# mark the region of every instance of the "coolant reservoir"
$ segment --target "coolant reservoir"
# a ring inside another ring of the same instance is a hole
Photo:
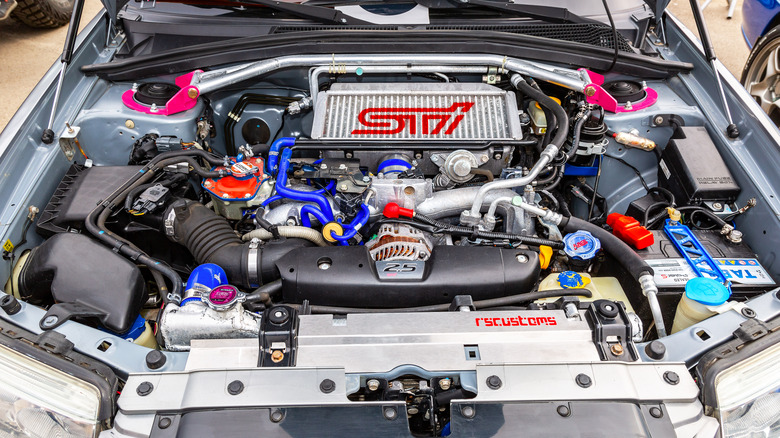
[[[682,296],[677,308],[672,328],[672,334],[685,329],[716,314],[713,308],[724,304],[728,299],[730,295],[728,288],[717,281],[709,278],[699,277],[690,280],[686,283],[685,292]]]
[[[592,294],[592,298],[581,297],[582,301],[592,301],[604,299],[623,302],[627,312],[633,313],[634,311],[618,280],[613,277],[592,277],[588,274],[584,273],[578,273],[571,271],[567,271],[559,273],[554,273],[547,276],[539,285],[539,290],[571,289],[573,295],[577,295],[577,289],[588,289]],[[557,300],[557,298],[546,298],[535,301],[538,303],[545,302],[552,302]]]

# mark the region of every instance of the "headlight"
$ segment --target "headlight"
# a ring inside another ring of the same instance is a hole
[[[722,372],[715,378],[715,392],[724,436],[733,437],[780,437],[780,343],[773,346],[742,361]]]
[[[98,388],[41,362],[29,358],[5,346],[0,345],[0,431],[5,432],[2,436],[23,437],[92,437],[97,434],[101,397]]]
[[[697,372],[702,389],[706,414],[720,418],[723,437],[755,438],[780,437],[780,329],[780,317],[768,322],[762,322],[754,319],[744,322],[735,333],[736,338],[714,349],[702,357],[697,366]]]

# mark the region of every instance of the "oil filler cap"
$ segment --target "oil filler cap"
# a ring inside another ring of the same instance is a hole
[[[685,292],[687,297],[704,305],[711,306],[717,306],[726,302],[730,298],[730,293],[727,287],[723,284],[713,279],[704,277],[697,277],[689,280],[685,286]]]
[[[563,238],[564,248],[564,252],[573,259],[583,260],[587,261],[595,257],[595,256],[601,248],[601,244],[599,240],[588,231],[581,230],[568,234]]]

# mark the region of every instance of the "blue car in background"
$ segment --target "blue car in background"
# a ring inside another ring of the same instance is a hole
[[[780,126],[780,110],[778,106],[778,93],[776,89],[780,75],[780,66],[777,55],[780,48],[780,3],[776,0],[743,0],[743,13],[742,32],[747,45],[752,49],[743,69],[741,80],[742,84],[775,123]]]

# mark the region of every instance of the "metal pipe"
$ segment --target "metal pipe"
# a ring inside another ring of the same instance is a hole
[[[488,68],[484,66],[435,65],[343,65],[336,68],[331,65],[325,66],[313,67],[309,72],[310,95],[312,100],[312,105],[316,104],[319,91],[319,76],[323,73],[333,73],[344,74],[348,73],[357,74],[367,74],[385,73],[387,74],[428,73],[438,74],[436,73],[485,74],[488,72]],[[447,80],[449,82],[448,78],[444,76]]]
[[[657,298],[658,289],[652,274],[643,274],[638,279],[643,294],[647,297],[649,306],[651,311],[656,328],[657,333],[659,338],[665,337],[667,335],[660,305]]]
[[[527,175],[517,178],[497,180],[485,184],[480,187],[472,203],[471,210],[467,210],[463,211],[462,215],[477,221],[481,218],[480,210],[488,193],[495,190],[504,189],[511,189],[524,186],[530,184],[552,160],[558,152],[558,148],[551,143],[542,153],[540,158]]]
[[[499,203],[504,202],[511,203],[513,198],[514,197],[499,197],[492,201],[487,212],[486,217],[490,218],[494,218],[495,216],[495,212]]]
[[[289,68],[319,66],[331,66],[336,72],[347,65],[356,65],[364,67],[381,65],[388,66],[436,66],[481,65],[500,68],[502,72],[515,72],[560,85],[576,91],[583,91],[588,82],[578,71],[545,65],[499,55],[481,54],[389,54],[373,55],[369,54],[341,55],[299,55],[280,57],[256,62],[228,69],[196,74],[192,84],[198,88],[200,94],[209,93],[243,81],[279,70]]]

